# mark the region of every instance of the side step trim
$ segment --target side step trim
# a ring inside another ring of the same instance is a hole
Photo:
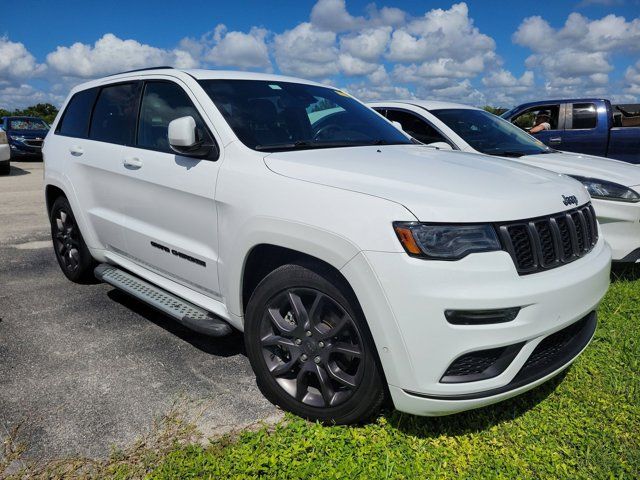
[[[95,278],[108,284],[146,303],[176,320],[189,329],[210,336],[219,337],[227,335],[232,332],[231,326],[223,320],[211,313],[195,305],[184,300],[177,296],[138,277],[111,265],[103,263],[97,266],[94,271]]]

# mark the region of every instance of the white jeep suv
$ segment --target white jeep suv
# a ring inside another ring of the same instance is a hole
[[[400,411],[424,415],[442,415],[494,403],[534,387],[565,369],[589,343],[596,326],[595,309],[608,287],[611,252],[600,235],[588,194],[579,182],[548,171],[466,153],[437,151],[416,144],[388,121],[343,91],[302,80],[264,74],[160,68],[115,75],[74,87],[47,137],[44,146],[46,199],[56,256],[65,275],[72,281],[84,282],[92,275],[148,303],[203,335],[225,335],[233,328],[244,331],[247,353],[261,390],[273,403],[307,418],[340,423],[363,421],[376,413],[387,395]]]

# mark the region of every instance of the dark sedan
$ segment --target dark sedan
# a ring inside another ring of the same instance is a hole
[[[11,116],[13,117],[3,117],[0,126],[6,133],[9,141],[11,156],[12,158],[29,156],[33,157],[37,156],[41,158],[41,154],[43,141],[49,129],[49,125],[43,120],[37,117]]]

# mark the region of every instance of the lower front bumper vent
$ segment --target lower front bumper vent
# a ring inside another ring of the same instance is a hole
[[[457,358],[448,368],[441,380],[441,383],[455,383],[470,382],[488,379],[497,376],[503,372],[517,355],[525,342],[508,346],[472,352]]]
[[[564,366],[574,359],[589,343],[595,332],[597,321],[596,312],[591,312],[580,320],[546,337],[538,344],[517,374],[509,383],[503,386],[484,391],[457,395],[431,395],[405,391],[408,393],[420,397],[444,400],[463,400],[485,398],[514,390],[536,381],[550,374]],[[522,347],[523,343],[506,347],[476,352],[462,356],[455,360],[441,379],[441,383],[454,383],[469,382],[491,378],[498,375],[504,371],[515,357]],[[470,355],[483,353],[481,361],[472,361]],[[498,356],[494,351],[491,356],[495,361],[491,362],[487,360],[490,356],[485,353],[493,350],[501,350]],[[480,373],[476,372],[485,364],[491,364]],[[515,353],[508,355],[510,349],[515,349]],[[475,370],[467,365],[478,365]],[[447,376],[450,371],[459,374]],[[459,373],[470,373],[464,376]],[[451,369],[455,366],[456,370]]]

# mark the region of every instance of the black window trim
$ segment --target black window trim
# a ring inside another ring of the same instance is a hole
[[[147,84],[150,83],[170,83],[175,85],[183,91],[193,106],[200,116],[205,129],[213,143],[213,151],[209,156],[201,158],[202,160],[217,161],[220,157],[220,150],[219,145],[215,137],[212,133],[205,119],[206,118],[198,108],[189,95],[181,85],[173,80],[163,79],[157,79],[152,78],[141,80],[142,83],[137,110],[135,134],[132,147],[138,149],[152,151],[169,155],[185,156],[177,153],[168,152],[160,149],[142,146],[138,145],[138,133],[140,122],[140,116],[142,103]]]
[[[374,111],[378,108],[384,109],[385,112],[383,116],[388,119],[387,116],[387,112],[390,110],[395,111],[399,111],[405,113],[411,114],[415,116],[419,119],[425,122],[445,139],[445,143],[447,143],[451,146],[453,150],[461,150],[442,130],[427,119],[422,116],[414,111],[406,108],[398,107],[392,106],[394,107],[373,107]],[[419,105],[413,104],[409,104],[418,108],[430,113],[428,109]]]
[[[84,89],[77,92],[71,97],[67,103],[63,112],[55,128],[54,133],[56,135],[62,136],[70,138],[89,139],[89,132],[94,108],[100,93],[100,86],[96,86]],[[84,136],[71,135],[62,133],[60,131],[65,117],[74,98],[78,96],[79,94],[87,92],[92,90],[96,90],[96,94],[90,109],[89,115],[86,127],[86,131]]]
[[[565,131],[590,131],[598,128],[599,121],[599,117],[597,109],[598,108],[595,102],[583,102],[579,103],[571,102],[566,104],[571,113],[571,117],[570,126],[568,125],[569,121],[565,123]],[[595,118],[596,122],[594,127],[588,128],[573,128],[574,120],[574,110],[576,105],[593,105],[595,109]]]
[[[90,133],[96,105],[99,99],[101,94],[104,89],[109,88],[116,86],[123,85],[133,84],[137,86],[137,90],[138,100],[137,110],[135,115],[136,121],[136,126],[139,115],[139,107],[140,105],[139,100],[141,96],[141,90],[140,86],[142,82],[141,80],[123,80],[123,81],[111,83],[104,84],[99,86],[99,90],[91,110],[91,114],[89,120],[89,126],[86,139],[92,141],[114,145],[126,146],[131,147],[135,145],[122,144],[104,141],[91,138]],[[135,136],[131,139],[135,144]]]

